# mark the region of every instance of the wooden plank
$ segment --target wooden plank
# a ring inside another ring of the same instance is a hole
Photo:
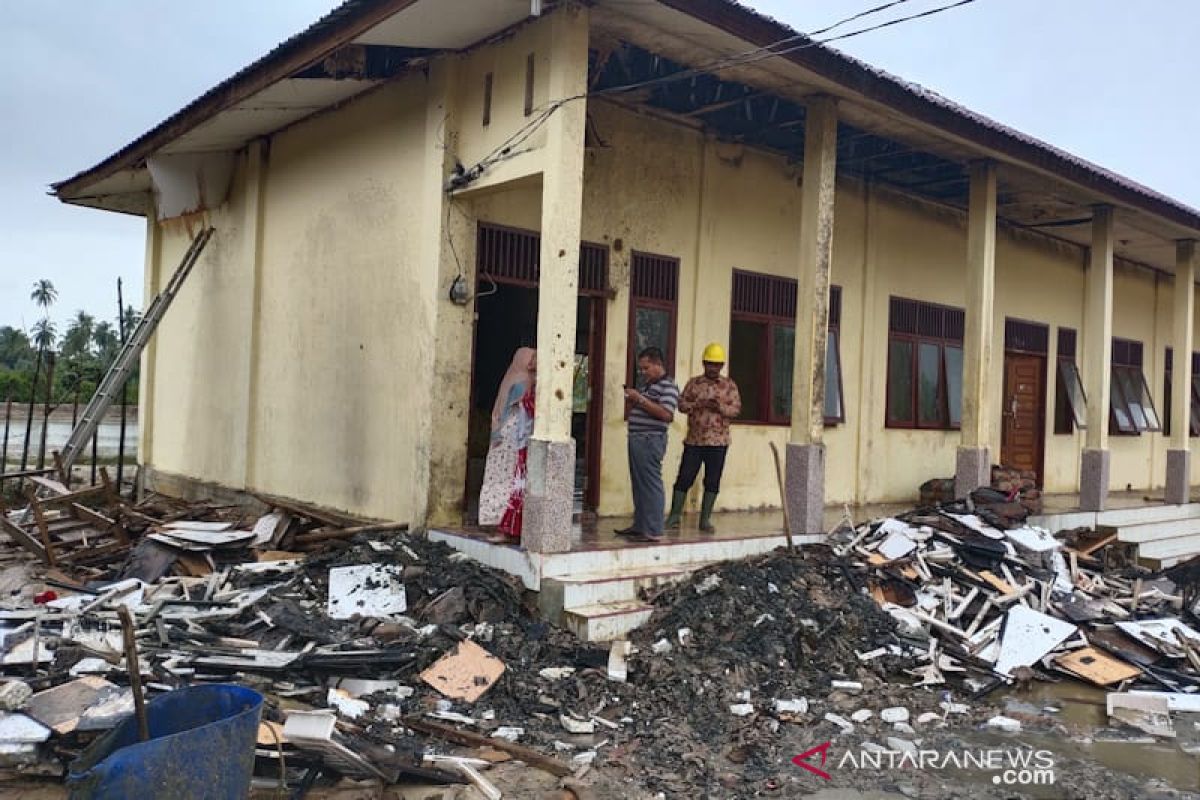
[[[33,537],[2,514],[0,514],[0,528],[16,543],[41,560],[45,561],[46,556],[44,548]]]
[[[359,534],[370,533],[400,532],[407,531],[409,526],[405,523],[391,524],[367,525],[348,528],[320,529],[297,535],[294,542],[299,545],[307,545],[335,539],[347,539]]]
[[[1066,671],[1098,686],[1105,686],[1138,677],[1143,672],[1139,668],[1112,656],[1092,646],[1088,646],[1057,657],[1053,662]]]
[[[39,501],[43,506],[48,508],[63,504],[68,504],[77,502],[81,500],[94,498],[102,496],[105,492],[105,488],[101,485],[97,485],[64,494],[59,494],[40,499]]]
[[[41,503],[37,499],[35,490],[30,486],[27,495],[44,550],[43,560],[51,566],[56,566],[57,562]]]
[[[980,570],[979,575],[980,579],[999,591],[1005,595],[1013,595],[1017,594],[1017,590],[1009,583],[986,570]]]
[[[529,748],[500,739],[491,738],[471,732],[460,730],[416,717],[403,718],[403,724],[413,730],[466,746],[495,749],[505,752],[517,759],[559,777],[565,777],[574,773],[568,764]]]
[[[22,479],[53,474],[55,468],[46,468],[42,469],[32,469],[21,471],[10,472],[0,475],[0,481],[15,479]]]
[[[59,496],[70,494],[70,490],[58,481],[43,477],[31,476],[30,481],[50,491]],[[50,469],[48,474],[52,474],[54,470]]]
[[[286,500],[269,495],[253,493],[251,495],[267,506],[280,508],[293,514],[307,517],[337,528],[344,528],[362,524],[363,520],[331,511],[315,508],[299,502]]]
[[[1075,550],[1081,554],[1087,556],[1115,541],[1118,539],[1118,534],[1115,532],[1091,543],[1084,547],[1079,547]]]
[[[72,503],[69,508],[72,514],[105,532],[112,533],[117,540],[125,544],[129,544],[129,538],[122,526],[118,525],[115,521],[92,509],[77,503]]]

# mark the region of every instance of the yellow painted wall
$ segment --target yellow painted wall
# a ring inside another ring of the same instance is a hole
[[[403,144],[424,141],[424,82],[414,79],[387,86],[338,113],[317,118],[274,138],[266,195],[258,365],[252,423],[254,433],[250,485],[373,516],[403,520],[412,512],[416,470],[413,447],[427,421],[411,410],[423,406],[432,364],[433,300],[427,269],[416,260],[421,214],[419,183],[422,149]]]
[[[459,59],[456,96],[457,112],[454,128],[456,132],[455,155],[465,167],[470,167],[499,148],[511,144],[511,154],[487,170],[479,181],[480,185],[494,179],[510,180],[540,172],[546,126],[533,126],[529,135],[510,142],[511,137],[540,116],[547,106],[547,78],[550,68],[550,47],[551,17],[547,15],[520,27],[502,39],[476,48]],[[527,59],[532,54],[534,59],[534,71],[532,113],[525,115]],[[492,73],[492,98],[489,124],[483,125],[485,82],[487,73]]]
[[[419,378],[432,370],[436,266],[419,261],[422,166],[427,154],[425,77],[413,76],[386,86],[338,110],[314,118],[273,136],[266,170],[258,308],[252,308],[255,270],[241,236],[246,224],[242,170],[227,203],[207,215],[218,232],[158,332],[154,362],[150,462],[157,469],[238,488],[255,489],[375,517],[408,521],[423,504],[426,487],[415,448],[429,436],[429,382]],[[160,258],[148,258],[148,271],[163,281],[187,243],[176,222],[164,224]]]
[[[143,454],[155,468],[195,478],[289,496],[370,516],[419,521],[427,504],[432,522],[456,522],[461,517],[473,309],[451,305],[445,294],[459,271],[474,286],[474,231],[477,220],[537,230],[541,223],[541,192],[536,151],[517,170],[521,179],[454,200],[449,215],[452,238],[443,236],[436,165],[444,145],[467,166],[523,123],[525,56],[537,52],[536,106],[545,102],[545,27],[535,21],[506,39],[452,60],[447,117],[433,107],[425,76],[412,76],[274,136],[266,164],[258,284],[246,241],[245,166],[238,168],[230,201],[208,215],[219,232],[163,325],[146,360],[148,411]],[[801,177],[797,166],[777,156],[707,139],[697,130],[594,101],[588,109],[597,139],[586,155],[582,238],[610,246],[610,283],[616,294],[608,303],[600,512],[612,515],[630,510],[620,385],[626,375],[630,254],[636,250],[678,257],[681,264],[674,373],[680,384],[700,370],[699,351],[710,340],[728,344],[732,269],[795,276]],[[921,481],[954,472],[958,432],[885,429],[888,297],[895,295],[958,306],[965,303],[966,226],[963,216],[852,181],[838,181],[832,283],[842,287],[841,353],[846,423],[826,429],[828,502],[910,501]],[[1075,490],[1082,436],[1052,434],[1056,328],[1075,327],[1083,353],[1083,257],[1080,251],[1001,230],[997,240],[996,359],[987,380],[997,410],[990,436],[993,460],[999,460],[1004,318],[1010,316],[1051,325],[1047,386],[1046,480],[1049,491]],[[1151,390],[1162,408],[1162,347],[1170,340],[1170,290],[1143,272],[1119,268],[1116,276],[1114,334],[1144,342]],[[787,427],[738,424],[719,505],[729,510],[779,505],[769,443],[787,441]],[[1161,434],[1113,438],[1112,488],[1161,486],[1166,446]],[[147,287],[162,285],[187,243],[179,222],[153,229],[147,244]],[[682,417],[674,424],[664,470],[668,486],[675,476],[684,430]],[[480,125],[483,73],[494,72],[491,125]]]
[[[243,262],[245,222],[245,154],[241,155],[228,202],[204,215],[206,221],[217,229],[154,335],[153,393],[147,411],[150,419],[148,449],[142,457],[158,469],[233,486],[241,486],[245,471],[246,403],[248,398],[253,268]],[[170,220],[159,224],[161,240],[158,268],[153,285],[157,292],[170,280],[202,219]]]

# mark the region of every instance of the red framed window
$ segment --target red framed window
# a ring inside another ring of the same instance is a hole
[[[665,354],[667,374],[674,377],[679,274],[679,258],[634,251],[631,256],[631,291],[629,329],[629,347],[626,385],[636,385],[636,355],[648,347],[657,347]]]
[[[797,282],[792,279],[739,270],[734,270],[729,347],[729,375],[738,385],[742,401],[742,422],[790,425],[791,410],[797,299]],[[839,286],[830,286],[824,410],[825,425],[835,425],[845,420],[840,349],[841,290]]]
[[[961,426],[963,343],[965,315],[964,309],[891,296],[889,311],[888,362],[886,388],[886,426],[891,428],[956,429]]]

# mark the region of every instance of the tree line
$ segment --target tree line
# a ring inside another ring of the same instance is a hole
[[[30,297],[43,316],[27,331],[10,325],[0,326],[0,400],[29,406],[31,417],[35,404],[47,404],[53,406],[87,401],[121,349],[124,337],[132,332],[140,318],[133,306],[123,306],[119,319],[99,319],[81,309],[67,322],[60,336],[56,323],[48,315],[59,295],[51,281],[42,278],[34,283]],[[130,402],[136,402],[138,375],[136,367],[126,391]]]

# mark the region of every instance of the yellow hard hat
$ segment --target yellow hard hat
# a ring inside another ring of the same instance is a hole
[[[724,364],[726,361],[726,354],[724,348],[719,344],[714,342],[708,344],[703,351],[702,361],[706,362]]]

